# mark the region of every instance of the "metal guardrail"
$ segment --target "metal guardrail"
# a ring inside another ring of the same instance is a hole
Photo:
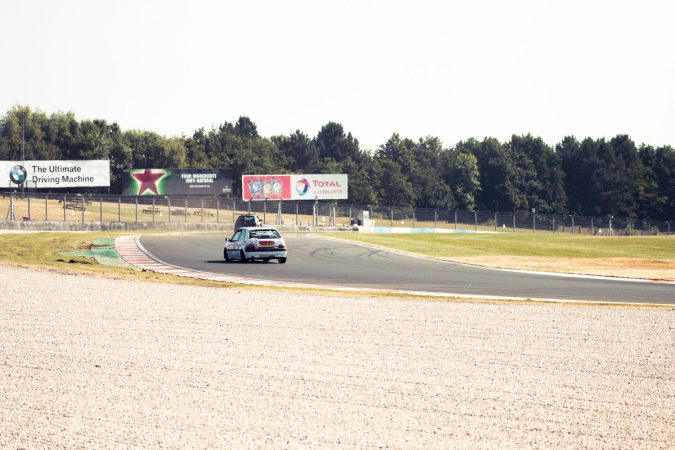
[[[223,197],[165,196],[130,196],[83,194],[0,193],[0,220],[10,221],[75,222],[103,222],[145,223],[150,222],[233,223],[237,215],[250,212],[258,215],[268,224],[316,228],[346,226],[362,223],[366,216],[375,227],[406,228],[444,228],[462,231],[527,232],[542,232],[616,236],[672,234],[671,221],[606,216],[600,217],[554,214],[542,214],[527,211],[501,212],[453,210],[400,207],[387,207],[311,201],[257,201],[249,202]]]

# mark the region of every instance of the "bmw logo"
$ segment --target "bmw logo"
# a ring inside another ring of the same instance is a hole
[[[298,194],[302,196],[303,195],[307,194],[307,193],[309,189],[309,182],[305,179],[304,178],[298,181],[297,182],[295,188]]]
[[[21,184],[25,182],[27,177],[27,172],[24,167],[20,165],[15,165],[17,166],[12,167],[9,174],[10,180],[16,184]]]

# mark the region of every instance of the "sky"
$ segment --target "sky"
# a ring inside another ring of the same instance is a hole
[[[375,150],[395,133],[408,138],[439,137],[447,148],[462,140],[492,136],[506,142],[513,134],[534,134],[553,146],[565,136],[607,138],[626,133],[638,143],[675,146],[675,4],[670,0],[565,0],[438,0],[384,1],[258,0],[253,2],[221,0],[0,0],[0,116],[19,104],[48,113],[72,111],[78,120],[101,119],[118,123],[122,129],[142,129],[170,136],[189,136],[199,128],[209,129],[246,115],[255,122],[261,136],[288,135],[299,130],[312,137],[329,121],[341,123],[359,142],[363,149]]]

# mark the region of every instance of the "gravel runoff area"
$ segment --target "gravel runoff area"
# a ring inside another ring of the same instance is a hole
[[[0,448],[454,448],[593,447],[616,448],[672,448],[675,437],[675,308],[396,299],[230,287],[214,288],[107,279],[0,265]]]

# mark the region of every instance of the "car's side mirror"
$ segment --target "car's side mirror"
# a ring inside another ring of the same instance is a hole
[[[230,238],[225,238],[225,242],[229,242],[230,240]]]

